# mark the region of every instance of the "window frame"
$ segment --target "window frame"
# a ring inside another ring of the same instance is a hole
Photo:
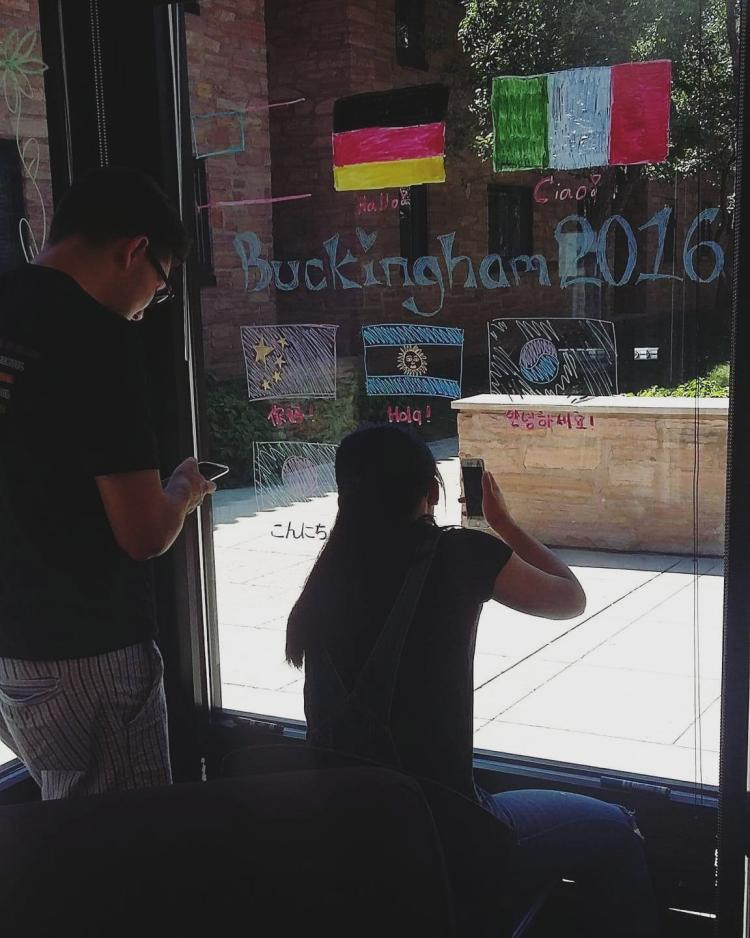
[[[409,186],[409,203],[404,202],[403,190],[400,190],[399,221],[400,247],[401,255],[412,262],[419,257],[429,253],[430,226],[429,189],[428,185]]]
[[[728,938],[743,909],[748,749],[748,686],[750,682],[750,637],[746,633],[746,610],[750,605],[750,583],[744,549],[750,540],[750,502],[741,488],[750,460],[750,439],[739,431],[743,410],[750,405],[750,370],[732,366],[727,506],[727,554],[724,668],[722,695],[724,742],[721,755],[722,789],[670,784],[673,794],[668,798],[638,785],[662,785],[664,779],[626,774],[633,786],[626,797],[658,805],[671,829],[678,833],[684,824],[684,807],[715,817],[717,802],[722,823],[719,835],[720,933]],[[177,778],[196,777],[195,756],[222,723],[281,725],[283,736],[298,739],[303,730],[295,721],[220,710],[217,662],[212,654],[218,646],[205,578],[212,574],[210,511],[188,527],[182,543],[157,565],[156,578],[161,623],[171,667],[167,682],[180,693],[172,696],[170,714],[173,732],[188,754],[184,765],[178,761]],[[162,368],[161,391],[177,395],[178,407],[161,415],[160,444],[169,455],[206,438],[202,423],[205,402],[195,390],[201,383],[200,309],[194,265],[187,265],[182,311],[153,338],[158,351],[168,351],[167,357],[153,356],[152,377]],[[70,139],[64,132],[68,102],[89,109],[92,103],[70,86],[68,67],[86,47],[85,37],[61,31],[67,0],[40,0],[40,24],[49,83],[60,82],[47,99],[53,181],[56,202],[73,170],[91,158],[93,140]],[[178,192],[185,168],[177,148],[178,119],[187,138],[185,79],[184,15],[175,4],[153,11],[153,34],[141,38],[164,53],[162,86],[151,85],[154,107],[164,121],[166,137],[149,157],[151,164],[160,168],[171,192]],[[598,769],[478,751],[474,755],[478,772],[500,785],[507,776],[537,785],[561,785],[596,791]],[[737,270],[734,301],[732,364],[739,363],[750,346],[750,322],[738,315],[750,290],[750,272]],[[739,198],[736,257],[750,250],[750,203]],[[27,776],[16,762],[0,768],[0,786],[7,794]],[[741,97],[741,144],[748,146],[746,75]],[[205,721],[206,735],[197,743],[196,712]],[[184,205],[189,203],[193,187],[182,186]],[[712,837],[701,840],[706,851],[713,852]],[[747,18],[743,18],[743,53],[747,36]],[[149,96],[136,95],[141,109]],[[181,36],[178,49],[169,38]],[[127,111],[119,116],[127,125]]]
[[[25,202],[23,186],[23,174],[16,141],[11,138],[0,138],[0,181],[7,171],[8,178],[13,177],[10,186],[0,186],[0,192],[8,196],[8,234],[15,233],[15,238],[9,238],[16,246],[16,256],[11,262],[11,267],[22,263],[24,258],[23,251],[18,235],[18,224],[25,214]],[[2,203],[0,203],[0,245],[2,245],[6,225],[2,209]]]
[[[508,185],[489,183],[487,189],[488,254],[497,254],[505,260],[522,255],[532,255],[534,243],[534,210],[533,191],[529,186]],[[506,196],[509,202],[516,200],[520,229],[516,245],[512,243],[505,248],[502,243],[502,230],[504,219],[500,219],[503,212],[509,216],[510,204],[503,209],[501,203]]]
[[[403,67],[421,70],[429,69],[426,53],[426,0],[395,0],[395,51],[397,64]],[[402,40],[404,33],[407,40],[405,45]]]

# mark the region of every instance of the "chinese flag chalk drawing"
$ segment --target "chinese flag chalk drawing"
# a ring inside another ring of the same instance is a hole
[[[445,120],[449,91],[445,85],[431,84],[381,92],[367,93],[338,100],[334,105],[333,148],[334,188],[339,191],[410,186],[427,183],[445,182]]]
[[[658,163],[666,160],[668,152],[671,93],[671,61],[657,60],[604,67],[580,68],[527,77],[499,77],[494,79],[491,104],[494,133],[494,171],[542,168],[572,170],[596,166]]]

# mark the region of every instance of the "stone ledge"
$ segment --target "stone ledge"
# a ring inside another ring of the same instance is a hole
[[[568,396],[541,395],[535,396],[482,394],[451,401],[452,408],[459,411],[503,412],[512,408],[521,412],[536,411],[566,412],[571,411],[605,414],[631,414],[639,416],[655,415],[664,416],[684,416],[697,410],[703,415],[720,417],[728,415],[728,398],[648,398],[630,397],[623,395],[585,398]]]
[[[481,457],[495,475],[519,524],[543,541],[556,546],[692,554],[696,532],[700,555],[723,554],[728,399],[656,398],[626,398],[522,397],[485,394],[452,402],[458,413],[459,448],[461,457]],[[694,500],[696,455],[695,414],[700,416],[698,448],[700,452],[697,505]]]

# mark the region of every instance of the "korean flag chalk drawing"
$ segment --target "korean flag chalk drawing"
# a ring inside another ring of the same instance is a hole
[[[617,393],[617,360],[614,324],[605,320],[560,318],[556,319],[499,319],[488,323],[489,355],[490,363],[489,378],[490,392],[498,394],[607,396]]]

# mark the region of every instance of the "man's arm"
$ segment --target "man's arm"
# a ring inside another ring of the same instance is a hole
[[[154,469],[96,476],[96,481],[108,519],[118,546],[134,560],[143,561],[164,553],[173,543],[182,529],[185,519],[202,501],[205,495],[216,491],[216,485],[203,478],[198,471],[196,460],[191,457],[176,468],[166,485],[162,487],[158,472]]]

